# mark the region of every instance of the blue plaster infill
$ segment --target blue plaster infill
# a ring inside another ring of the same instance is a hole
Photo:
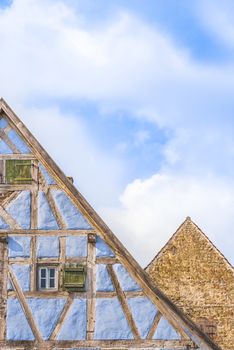
[[[33,340],[35,339],[27,320],[19,302],[18,299],[14,298],[9,298],[7,301],[7,307],[6,328],[6,336],[7,340],[15,341],[20,340],[18,341],[27,340]]]
[[[102,237],[97,236],[96,239],[96,256],[99,257],[113,257],[115,256],[113,252],[109,246],[100,238]]]
[[[46,257],[58,257],[59,255],[59,238],[55,236],[41,236],[37,237],[37,257],[41,257],[39,258]]]
[[[134,339],[130,328],[119,301],[117,298],[97,298],[96,301],[96,317],[94,339],[97,340],[103,340],[105,339],[109,340],[114,339],[112,340],[119,339]]]
[[[55,190],[51,192],[58,208],[64,220],[68,229],[81,229],[88,230],[93,228],[90,225],[81,213],[75,206],[68,197],[63,191],[57,191]]]
[[[3,129],[7,127],[8,125],[8,121],[7,123],[6,119],[2,118],[0,120],[0,129]]]
[[[87,236],[69,236],[67,237],[66,238],[66,256],[69,257],[86,257],[87,255]]]
[[[17,148],[20,152],[21,153],[26,154],[31,153],[31,152],[26,144],[21,138],[14,130],[10,130],[8,133],[8,137]]]
[[[107,269],[106,265],[102,264],[97,264],[96,267],[96,290],[99,292],[112,292],[115,290],[113,285],[109,274]]]
[[[63,309],[66,303],[66,298],[28,298],[27,301],[29,306],[31,310],[35,321],[41,333],[44,340],[47,340],[50,336],[56,325],[59,319]]]
[[[40,162],[39,164],[39,168],[47,184],[50,185],[56,184],[55,180],[51,177],[45,168]]]
[[[30,228],[31,214],[31,198],[30,191],[22,191],[15,200],[14,200],[10,203],[6,209],[7,211],[21,227],[23,229],[28,229]]]
[[[9,226],[1,216],[0,218],[0,229],[9,229],[10,227]]]
[[[142,290],[139,286],[133,279],[123,265],[119,264],[115,264],[113,265],[114,271],[115,271],[119,281],[120,285],[123,290],[124,291],[128,292],[129,291],[140,291]]]
[[[29,265],[17,264],[13,264],[12,267],[14,273],[17,279],[19,284],[21,287],[23,291],[29,291],[30,287],[30,267]]]
[[[31,237],[21,236],[10,236],[12,237],[8,237],[8,256],[11,258],[20,257],[24,257],[26,258],[30,256],[30,247]]]
[[[157,312],[157,309],[153,303],[146,297],[138,297],[136,298],[131,298],[127,299],[131,312],[142,339],[146,339],[147,336],[150,330],[155,317]]]
[[[181,338],[180,336],[170,324],[163,316],[160,320],[155,333],[153,337],[153,339],[164,340],[180,340]]]
[[[5,143],[5,141],[0,139],[0,154],[12,154],[13,152],[9,146]]]
[[[39,191],[38,196],[38,229],[51,230],[55,230],[59,229],[59,227],[51,209],[51,208],[47,200],[45,193],[41,191]]]
[[[87,311],[86,300],[87,299],[74,299],[74,300],[71,306],[67,315],[64,323],[58,335],[57,339],[60,340],[85,340],[86,338]]]

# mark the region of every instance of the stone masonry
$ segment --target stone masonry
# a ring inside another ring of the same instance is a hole
[[[188,217],[165,246],[147,267],[146,270],[160,289],[180,308],[205,332],[224,350],[234,350],[234,269],[224,257],[214,246],[200,229]]]

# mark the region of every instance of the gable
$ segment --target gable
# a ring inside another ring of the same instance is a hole
[[[205,234],[194,224],[190,218],[187,218],[181,226],[148,266],[146,270],[154,282],[190,317],[211,337],[223,348],[231,350],[234,345],[234,329],[232,325],[233,320],[234,280],[234,271],[232,267],[225,258],[211,242]]]
[[[14,300],[18,299],[27,317],[30,328],[37,341],[71,340],[81,341],[84,337],[88,347],[88,341],[137,341],[144,346],[144,342],[151,341],[155,347],[170,345],[174,348],[185,346],[193,346],[193,342],[203,349],[219,349],[192,322],[183,315],[157,287],[153,286],[149,278],[92,208],[57,166],[22,123],[5,103],[1,100],[2,115],[0,136],[13,153],[2,153],[1,157],[4,160],[18,158],[30,159],[32,163],[32,183],[12,185],[13,194],[0,204],[0,227],[2,234],[7,231],[8,240],[10,240],[9,253],[17,264],[22,264],[22,253],[25,265],[28,261],[33,266],[28,277],[32,293],[28,294],[22,288],[21,274],[9,265],[9,278],[14,290],[9,293],[9,305],[14,305]],[[79,261],[85,264],[87,272],[86,289],[77,294],[59,291],[56,296],[56,300],[50,299],[48,313],[51,317],[43,318],[46,311],[46,296],[37,293],[35,281],[36,265],[44,261],[49,261],[55,264],[63,265],[67,262]],[[72,331],[68,336],[66,332],[70,324],[80,325],[85,319],[84,313],[88,314],[86,330],[79,332]],[[24,242],[26,238],[30,241],[30,250],[26,249]],[[13,310],[7,308],[7,312],[10,316]],[[7,329],[11,326],[10,320],[6,325]],[[5,191],[10,185],[4,184]],[[19,331],[15,323],[15,333]],[[12,338],[21,336],[14,334]]]

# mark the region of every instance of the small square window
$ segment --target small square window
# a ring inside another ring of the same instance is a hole
[[[29,160],[9,159],[11,160],[6,160],[5,167],[5,182],[8,184],[31,184],[32,180],[31,169],[31,160]]]
[[[56,267],[48,266],[42,266],[44,267],[39,267],[38,272],[38,286],[39,290],[57,290],[58,288],[58,272]]]

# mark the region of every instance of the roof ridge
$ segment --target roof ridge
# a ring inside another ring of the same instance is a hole
[[[208,242],[211,246],[216,252],[224,261],[228,266],[228,267],[232,269],[234,274],[234,268],[232,265],[224,255],[209,238],[202,230],[191,218],[192,217],[187,216],[186,218],[169,239],[159,251],[153,258],[150,262],[144,269],[147,270],[150,265],[159,258],[161,254],[166,248],[175,238],[179,233],[184,225],[189,222],[193,225]]]

